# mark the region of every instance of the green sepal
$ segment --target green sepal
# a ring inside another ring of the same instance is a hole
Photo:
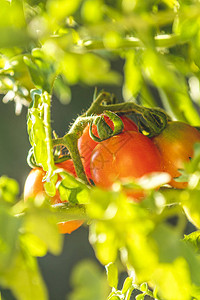
[[[96,118],[96,120],[92,123],[90,125],[89,133],[91,138],[95,141],[98,142],[100,142],[120,133],[123,131],[124,125],[120,117],[116,114],[110,111],[105,111],[103,115]],[[104,115],[105,115],[109,117],[113,123],[114,125],[114,130],[109,126],[105,120]],[[93,124],[95,125],[97,126],[98,137],[93,134],[92,130],[92,126]]]
[[[124,128],[124,125],[121,119],[116,113],[109,111],[105,111],[104,113],[110,118],[114,125],[113,135],[114,135],[118,134],[122,132]]]
[[[111,128],[106,122],[103,116],[99,119],[99,120],[97,124],[97,128],[98,134],[101,140],[103,140],[107,139],[112,136],[113,136],[113,130]]]

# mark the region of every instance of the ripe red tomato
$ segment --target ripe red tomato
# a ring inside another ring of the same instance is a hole
[[[164,171],[169,173],[171,175],[172,179],[170,183],[171,186],[177,188],[182,189],[187,187],[187,182],[178,182],[173,180],[181,175],[178,170],[184,167],[183,163],[189,161],[193,156],[193,148],[195,143],[200,141],[200,132],[195,128],[188,124],[181,122],[177,121],[173,121],[168,123],[167,127],[157,136],[153,137],[152,139],[161,154],[163,162]]]
[[[83,165],[85,169],[86,175],[90,178],[91,178],[90,165],[90,160],[93,149],[95,148],[98,143],[91,138],[89,132],[90,125],[88,125],[84,130],[82,136],[79,138],[78,143],[78,147],[80,155],[82,158]],[[124,124],[124,127],[123,132],[126,131],[138,131],[138,127],[137,126],[131,119],[125,116],[120,116],[120,117]],[[104,116],[106,123],[113,129],[114,129],[114,125],[110,118],[108,116]],[[94,124],[92,127],[93,134],[98,137],[97,128]]]
[[[30,198],[34,198],[37,195],[43,193],[45,194],[44,187],[43,178],[45,175],[45,171],[44,171],[40,168],[35,168],[30,171],[30,172],[26,180],[24,188],[24,201],[26,201]],[[83,223],[83,221],[79,220],[72,220],[74,221],[70,221],[58,223],[58,226],[60,233],[70,233],[80,227]],[[61,163],[57,164],[57,167],[65,169],[67,172],[75,176],[76,176],[76,174],[72,160],[68,160]],[[57,189],[55,197],[50,198],[52,204],[62,203],[61,199],[60,198],[59,192]]]
[[[93,151],[91,158],[91,170],[92,178],[95,184],[103,188],[109,188],[117,180],[125,178],[139,178],[144,175],[153,172],[162,172],[162,167],[160,155],[158,150],[154,144],[149,138],[138,132],[134,131],[127,131],[120,134],[112,137],[98,144]],[[133,193],[133,197],[139,201],[144,195],[143,193],[138,195]]]

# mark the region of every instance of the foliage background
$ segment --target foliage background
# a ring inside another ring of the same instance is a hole
[[[71,88],[72,102],[64,108],[54,97],[52,107],[52,127],[61,136],[66,132],[69,124],[73,118],[89,105],[96,83],[100,89],[103,83],[108,82],[121,84],[117,90],[107,86],[105,90],[114,91],[118,98],[122,99],[121,88],[126,101],[137,97],[141,104],[148,106],[162,105],[172,117],[196,125],[200,125],[199,112],[200,95],[199,91],[200,65],[199,61],[200,9],[199,1],[194,0],[178,1],[174,0],[144,1],[121,0],[117,1],[108,0],[28,1],[12,1],[0,0],[0,45],[2,54],[0,62],[1,92],[6,94],[4,101],[14,100],[19,113],[21,104],[30,100],[29,89],[36,88],[50,93],[53,82],[55,83],[55,91],[62,101],[69,97]],[[136,271],[140,281],[149,280],[153,269],[156,283],[164,297],[188,300],[191,292],[199,297],[200,280],[198,270],[200,264],[198,250],[199,230],[187,239],[197,248],[191,248],[186,242],[182,242],[185,218],[179,205],[188,205],[196,222],[200,225],[200,207],[199,203],[200,185],[200,152],[197,148],[195,160],[187,165],[186,175],[190,184],[186,192],[171,190],[166,194],[162,189],[161,194],[155,192],[138,206],[125,201],[124,195],[113,192],[107,194],[94,188],[90,196],[90,204],[92,208],[88,215],[94,219],[91,227],[99,260],[106,264],[117,258],[117,253],[124,254],[124,265],[130,264]],[[29,171],[25,159],[30,147],[26,131],[26,112],[23,108],[21,117],[15,117],[12,102],[5,106],[2,102],[0,108],[1,141],[0,150],[1,164],[0,175],[5,174],[18,180],[22,191],[26,175]],[[54,258],[50,255],[39,259],[40,265],[46,278],[52,299],[57,299],[61,288],[61,276],[63,281],[63,300],[68,286],[68,272],[74,263],[68,253],[73,253],[81,248],[81,255],[94,257],[94,253],[87,242],[87,229],[82,228],[70,236],[65,237],[65,250],[60,258]],[[10,231],[13,235],[12,224],[16,225],[15,229],[20,233],[15,245],[16,259],[8,271],[1,256],[0,260],[4,268],[1,278],[2,285],[9,286],[22,298],[28,294],[31,300],[33,296],[28,290],[21,287],[20,278],[11,278],[9,270],[14,271],[19,276],[21,268],[16,268],[16,262],[22,261],[23,246],[27,247],[29,255],[25,261],[30,268],[29,260],[32,249],[20,231],[18,218],[9,215],[12,210],[9,205],[2,202],[0,211],[11,226]],[[28,226],[33,213],[36,225],[33,229],[33,241],[38,219],[42,219],[44,211],[39,208],[36,215],[33,207],[25,216],[25,238],[32,233]],[[165,220],[175,212],[181,222],[172,229]],[[106,219],[106,209],[117,203],[117,214]],[[116,57],[121,57],[126,61],[124,69],[124,80],[110,69],[110,63],[114,70],[123,70],[123,62]],[[53,253],[59,248],[43,234],[42,238]],[[111,286],[117,288],[116,270],[111,264]],[[43,141],[34,147],[41,153],[47,147]],[[7,260],[12,252],[12,238],[7,245],[10,252],[7,256],[2,245]],[[37,141],[41,142],[35,126],[32,133]],[[116,299],[121,292],[113,290],[112,299]],[[0,227],[1,238],[4,243],[7,237]],[[31,278],[34,278],[36,269],[29,268]],[[119,220],[124,222],[125,233],[120,229]],[[45,295],[38,284],[36,294]],[[43,120],[38,119],[39,128],[43,130]],[[42,158],[42,163],[47,161],[47,150]],[[49,221],[49,236],[54,230]],[[146,289],[143,284],[144,294],[136,299],[144,299]],[[132,287],[130,284],[124,295],[131,292]],[[58,268],[58,272],[50,268],[54,266],[53,260]],[[63,74],[54,82],[57,72]],[[151,88],[159,97],[159,101],[151,92]],[[164,204],[160,206],[159,198],[164,199]],[[99,239],[102,233],[106,237],[103,241]],[[37,245],[37,253],[41,251],[39,243]],[[46,169],[53,169],[50,162]],[[151,209],[153,213],[149,214],[146,208]],[[136,244],[135,236],[141,241]],[[34,281],[30,289],[33,293]],[[64,268],[62,273],[60,267],[61,263]],[[102,281],[97,279],[100,288]],[[31,82],[28,70],[33,78]],[[105,200],[97,202],[96,198]],[[77,255],[76,260],[83,258]],[[46,210],[48,216],[53,216]],[[58,241],[58,235],[53,237]],[[177,276],[179,271],[182,277]],[[171,251],[166,251],[169,246]]]

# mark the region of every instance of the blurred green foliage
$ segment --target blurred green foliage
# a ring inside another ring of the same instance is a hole
[[[124,101],[130,100],[151,107],[162,105],[173,119],[181,120],[196,126],[200,125],[200,94],[199,90],[200,70],[199,56],[200,44],[200,3],[196,0],[162,0],[158,1],[120,0],[56,0],[37,1],[31,0],[0,0],[0,92],[5,95],[2,102],[14,101],[16,113],[20,114],[23,106],[29,107],[28,132],[37,162],[47,171],[52,180],[46,188],[50,195],[55,194],[55,184],[57,173],[61,174],[63,180],[59,187],[62,198],[69,197],[71,204],[81,204],[86,206],[85,217],[88,221],[90,230],[90,241],[100,262],[107,267],[108,282],[113,289],[108,299],[130,299],[132,291],[138,288],[142,293],[135,299],[144,299],[148,294],[156,299],[177,300],[200,299],[200,281],[199,232],[194,230],[190,235],[184,236],[187,218],[200,228],[200,186],[199,145],[196,146],[194,159],[186,165],[181,179],[188,178],[188,189],[182,191],[166,188],[155,191],[152,182],[153,178],[147,178],[147,196],[141,204],[131,202],[121,191],[121,186],[117,183],[114,189],[108,192],[95,188],[90,189],[83,183],[59,171],[55,171],[52,152],[51,121],[51,96],[54,92],[62,103],[69,103],[71,96],[71,86],[78,84],[88,86],[114,84],[122,87]],[[12,179],[2,176],[0,182],[0,285],[5,288],[10,288],[17,299],[48,299],[47,292],[37,264],[36,257],[44,256],[48,251],[55,255],[59,255],[62,248],[62,237],[58,232],[56,224],[60,216],[59,212],[50,207],[47,199],[33,199],[26,205],[22,202],[17,183]],[[108,291],[104,276],[97,268],[89,263],[85,263],[75,269],[72,281],[74,288],[69,299],[102,299],[107,296]],[[118,286],[118,272],[126,270],[129,275],[121,290]],[[113,67],[115,61],[120,58],[124,64],[123,71]],[[173,216],[177,221],[172,225],[169,221]],[[69,216],[66,209],[66,221]],[[142,282],[148,282],[148,286]],[[152,295],[149,287],[153,290]]]

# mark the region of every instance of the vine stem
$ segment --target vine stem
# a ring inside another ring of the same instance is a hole
[[[155,37],[154,38],[155,47],[158,48],[169,48],[184,42],[180,39],[179,35],[171,34],[166,34],[164,35],[159,35]],[[112,48],[110,45],[109,50],[115,50],[131,48],[139,48],[144,47],[144,46],[141,40],[137,38],[133,37],[128,37],[120,40],[116,46]],[[82,46],[88,50],[105,50],[109,48],[105,46],[105,42],[102,40],[95,40],[89,39],[91,40],[86,40],[82,42]]]
[[[71,205],[68,203],[61,203],[57,204],[51,205],[51,211],[53,211],[55,218],[56,216],[57,222],[64,222],[74,220],[82,220],[86,221],[89,219],[87,214],[86,211],[86,206],[81,204]],[[24,209],[24,205],[22,208],[20,207],[18,212],[14,214],[16,216],[15,217],[19,218],[23,217],[26,213],[26,209]]]
[[[88,220],[88,217],[86,213],[86,209],[85,205],[78,204],[76,205],[69,205],[69,203],[60,203],[58,204],[52,205],[52,208],[54,213],[56,217],[58,222],[62,222],[74,220]]]

